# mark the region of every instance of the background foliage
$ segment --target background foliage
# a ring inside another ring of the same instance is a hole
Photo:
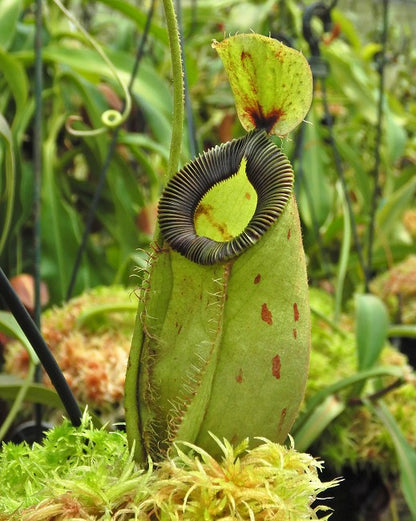
[[[99,285],[140,283],[135,267],[144,265],[155,222],[156,208],[169,151],[172,106],[171,71],[167,37],[161,4],[156,3],[144,54],[131,87],[132,111],[119,130],[109,129],[97,135],[77,135],[76,131],[102,128],[101,114],[109,108],[122,111],[126,100],[117,78],[97,51],[53,1],[45,1],[41,46],[43,63],[42,90],[37,93],[35,78],[35,4],[28,0],[3,0],[0,33],[0,265],[9,277],[35,271],[36,230],[33,206],[35,187],[34,150],[39,134],[42,153],[40,271],[50,293],[49,306],[64,302],[69,295],[70,281],[97,188],[104,186],[93,216],[73,295]],[[357,329],[354,339],[356,375],[339,375],[341,383],[344,378],[355,378],[351,388],[362,393],[360,378],[375,370],[387,335],[398,337],[416,298],[413,267],[400,271],[400,286],[397,266],[409,266],[409,255],[415,252],[416,230],[416,98],[415,85],[416,57],[413,24],[416,3],[390,0],[387,39],[383,48],[383,1],[339,0],[332,11],[332,23],[326,29],[316,17],[311,25],[329,72],[324,82],[317,78],[313,105],[306,121],[296,133],[277,141],[295,164],[297,194],[311,286],[322,288],[334,298],[325,314],[335,332],[344,329],[351,341],[351,327],[345,328],[343,313],[357,312]],[[189,102],[181,161],[186,162],[205,148],[244,133],[236,117],[233,98],[221,63],[210,45],[212,39],[222,40],[225,35],[252,30],[284,40],[310,57],[310,48],[302,33],[302,14],[312,1],[278,0],[178,0],[183,30]],[[130,82],[140,39],[144,32],[150,1],[104,0],[91,2],[74,0],[65,4],[102,48],[125,85]],[[367,408],[387,425],[394,444],[413,462],[414,454],[381,406],[377,411]],[[324,426],[332,422],[345,409],[350,393],[338,408],[322,411],[309,402],[305,412]],[[388,285],[369,287],[388,303],[389,317],[380,310],[379,301],[352,298],[364,291],[372,280],[389,280]],[[413,470],[401,467],[403,486],[415,511]],[[43,105],[42,128],[34,132],[35,105],[40,96]],[[376,322],[385,333],[374,343],[366,334]],[[338,394],[326,380],[320,405]],[[381,68],[384,78],[382,106],[379,112]],[[408,322],[407,336],[414,336],[414,319]],[[331,363],[344,363],[333,349]],[[393,331],[388,322],[399,325]]]

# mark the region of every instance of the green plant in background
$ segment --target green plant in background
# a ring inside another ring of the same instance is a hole
[[[414,63],[414,53],[400,49],[394,22],[390,25],[389,44],[384,60],[387,86],[383,107],[384,135],[380,143],[381,197],[376,209],[372,269],[381,275],[369,286],[389,307],[392,322],[405,322],[391,327],[379,301],[365,295],[355,299],[355,319],[344,316],[355,294],[364,288],[364,275],[355,246],[345,197],[350,196],[359,238],[365,254],[374,179],[379,70],[383,46],[338,3],[329,29],[316,26],[322,56],[329,65],[325,92],[316,81],[314,102],[301,130],[284,140],[273,138],[292,161],[296,170],[295,187],[308,263],[308,275],[312,285],[322,284],[337,296],[330,302],[312,289],[312,343],[311,372],[304,405],[292,432],[297,450],[313,449],[337,469],[346,464],[361,466],[371,464],[384,472],[399,473],[410,510],[416,515],[415,444],[411,404],[414,397],[414,378],[403,357],[386,345],[386,336],[414,336],[412,283],[414,240],[415,147],[414,88],[409,63]],[[289,200],[282,214],[261,239],[234,260],[227,261],[230,250],[187,250],[191,258],[205,262],[222,254],[233,270],[219,273],[217,265],[203,266],[168,250],[159,229],[145,280],[136,328],[135,347],[141,346],[140,317],[146,325],[142,359],[162,376],[167,373],[152,351],[170,337],[189,354],[186,375],[169,375],[161,409],[142,409],[148,428],[146,443],[152,445],[152,429],[161,426],[161,436],[186,437],[221,455],[221,448],[211,437],[199,438],[188,428],[205,400],[208,409],[232,387],[240,392],[240,403],[250,406],[241,391],[247,372],[234,357],[234,372],[226,379],[224,358],[218,357],[218,367],[224,367],[224,386],[217,376],[214,364],[199,378],[210,361],[201,342],[188,352],[179,341],[186,335],[190,346],[197,325],[202,339],[205,330],[215,348],[227,345],[234,303],[239,270],[242,274],[241,289],[252,286],[250,296],[268,284],[263,274],[277,264],[263,256],[260,270],[244,278],[244,269],[235,270],[274,242],[286,224],[293,202]],[[247,242],[234,240],[246,228],[259,200],[249,181],[251,153],[260,151],[260,142],[272,153],[271,140],[254,129],[273,130],[276,114],[265,100],[256,109],[250,82],[240,84],[229,74],[230,89],[219,59],[210,52],[207,34],[221,40],[224,34],[253,30],[258,33],[288,36],[308,56],[309,50],[302,36],[302,9],[296,0],[258,2],[222,0],[214,11],[211,3],[200,0],[181,6],[188,80],[196,126],[196,148],[242,136],[189,165],[211,167],[216,153],[236,162],[237,174],[208,191],[197,208],[196,233],[221,242],[234,238],[232,247],[247,247]],[[66,292],[75,252],[80,244],[84,218],[114,135],[112,131],[93,137],[78,137],[74,131],[100,128],[102,113],[110,107],[122,111],[124,95],[118,83],[84,38],[67,23],[51,3],[44,31],[45,85],[45,182],[43,194],[45,223],[55,221],[54,236],[45,231],[42,273],[49,284],[53,302],[61,301]],[[164,170],[171,176],[188,156],[188,140],[176,124],[170,160],[169,155],[171,101],[167,35],[157,14],[150,26],[150,42],[132,91],[133,111],[117,135],[115,151],[75,292],[102,282],[125,281],[131,264],[145,265],[145,254],[133,254],[135,247],[147,245],[152,228],[141,224],[154,214],[151,204],[158,198]],[[0,65],[3,74],[0,93],[0,158],[5,165],[0,182],[0,223],[0,263],[12,274],[25,270],[32,262],[27,237],[31,232],[32,183],[31,124],[34,104],[30,81],[33,63],[31,11],[26,3],[10,0],[2,18]],[[69,5],[101,45],[126,85],[132,69],[135,33],[146,26],[146,14],[128,2],[105,0],[87,6],[75,1]],[[272,333],[280,320],[296,322],[288,341],[301,340],[296,315],[305,316],[303,308],[279,315],[266,300],[254,303],[262,310],[252,321]],[[139,351],[128,376],[129,439],[139,438],[135,397]],[[21,390],[14,382],[2,380],[2,389],[9,400],[18,394],[17,410],[25,393],[55,403],[27,379]],[[242,65],[236,74],[237,80],[256,71],[237,44],[229,58],[221,42],[215,46],[225,62]],[[196,293],[208,292],[206,301],[198,304],[210,326],[192,322],[188,307],[195,301],[195,287],[210,271],[212,285],[199,284]],[[274,384],[282,383],[284,365],[279,350],[262,365]],[[157,406],[159,397],[146,374],[138,375],[142,401]],[[342,187],[330,142],[325,96],[347,186]],[[219,389],[209,402],[209,378],[214,374]],[[236,109],[248,133],[243,137],[232,100],[242,94]],[[242,324],[250,304],[247,296],[238,308]],[[256,70],[261,80],[254,90],[261,90],[267,67]],[[181,394],[170,412],[170,392]],[[164,234],[171,224],[168,216],[159,226]],[[231,197],[245,212],[236,217]],[[178,430],[175,414],[185,419]],[[243,334],[236,351],[248,340]],[[169,190],[162,199],[171,205]],[[186,166],[182,179],[195,167]],[[195,466],[206,456],[200,451]],[[228,235],[224,237],[224,223],[229,224]],[[180,308],[175,307],[180,299],[187,302]],[[67,117],[81,113],[82,120]],[[119,14],[115,31],[114,12]],[[388,276],[381,273],[393,265]],[[178,366],[174,352],[172,365]]]
[[[214,44],[226,68],[242,124],[250,132],[247,136],[212,149],[187,165],[168,182],[160,203],[158,244],[149,262],[149,276],[142,291],[126,380],[126,421],[130,444],[136,443],[136,457],[144,462],[148,453],[157,460],[177,439],[195,443],[210,452],[218,450],[208,431],[238,443],[247,436],[261,435],[280,442],[284,441],[297,413],[303,394],[309,358],[309,311],[305,263],[295,202],[291,193],[292,175],[290,165],[265,132],[285,134],[298,124],[309,108],[312,87],[310,70],[302,55],[274,40],[257,35],[239,35]]]
[[[112,139],[111,131],[95,138],[80,139],[68,133],[65,125],[72,114],[81,115],[85,123],[69,119],[69,127],[80,129],[101,127],[101,114],[109,108],[121,109],[124,94],[106,64],[51,2],[44,28],[43,55],[45,64],[44,91],[45,182],[43,186],[44,222],[55,221],[54,235],[46,228],[43,239],[42,277],[49,283],[53,304],[65,298],[76,253],[82,239],[83,223]],[[136,246],[146,247],[152,229],[142,222],[153,221],[153,205],[160,192],[160,179],[168,158],[171,103],[167,54],[168,38],[157,13],[150,27],[150,43],[140,65],[140,72],[132,87],[133,112],[119,133],[108,176],[75,292],[101,283],[126,282],[129,270],[138,260],[144,265],[144,257],[135,253]],[[378,74],[375,61],[381,48],[373,35],[354,27],[353,13],[346,12],[339,7],[332,10],[333,33],[322,35],[321,53],[328,63],[327,94],[336,140],[352,199],[360,237],[364,237],[367,224],[366,215],[371,202],[374,128]],[[206,2],[182,6],[186,51],[187,77],[191,90],[199,147],[217,142],[219,134],[227,139],[241,133],[232,108],[233,100],[218,62],[209,52],[207,34],[219,39],[226,33],[251,29],[259,33],[288,36],[307,55],[309,51],[302,36],[302,9],[298,2],[287,0],[260,4],[223,0],[215,13]],[[7,206],[2,205],[0,212],[13,211],[2,231],[4,246],[0,255],[1,264],[10,276],[31,269],[31,227],[33,167],[31,157],[33,139],[30,131],[34,108],[34,94],[29,80],[34,63],[32,11],[27,4],[13,0],[3,12],[4,29],[1,39],[1,80],[0,111],[10,125],[15,150],[18,154],[14,176],[3,173],[0,189]],[[409,52],[387,66],[386,81],[389,85],[384,109],[386,138],[382,141],[381,160],[386,176],[377,216],[373,268],[381,271],[393,260],[402,260],[414,247],[401,221],[404,211],[411,206],[415,187],[412,167],[415,149],[411,131],[415,126],[410,77],[405,64],[413,62],[414,56]],[[297,197],[309,262],[309,275],[315,280],[336,274],[336,253],[342,243],[349,245],[342,235],[347,228],[340,189],[333,189],[337,184],[333,157],[327,141],[321,90],[318,85],[309,119],[315,125],[307,125],[302,157],[295,161]],[[134,36],[147,23],[143,10],[127,2],[102,1],[88,7],[78,2],[71,3],[71,10],[81,18],[114,64],[119,76],[127,85],[133,66]],[[347,256],[344,290],[345,302],[362,279],[355,251]],[[390,34],[392,56],[400,53],[399,38],[392,26]],[[295,140],[284,142],[285,154],[291,157]],[[184,138],[182,158],[187,158],[187,139]],[[307,176],[300,176],[302,167],[307,167]],[[114,25],[114,12],[117,16],[117,31]],[[58,202],[50,206],[51,197]]]
[[[374,2],[374,8],[385,34],[370,34],[352,24],[353,14],[335,8],[328,12],[331,18],[330,28],[316,33],[324,78],[317,76],[314,103],[308,116],[313,124],[304,129],[302,150],[294,164],[296,169],[303,172],[296,187],[304,233],[305,247],[310,257],[309,272],[313,279],[331,278],[336,271],[338,279],[332,282],[344,305],[358,288],[366,285],[365,278],[403,259],[414,250],[414,240],[403,224],[404,213],[413,207],[416,183],[412,165],[414,159],[413,116],[401,83],[397,79],[399,68],[391,58],[401,43],[393,30],[394,21],[389,27],[382,18],[384,2]],[[356,226],[357,241],[355,241],[351,219],[345,209],[348,195]],[[299,44],[301,11],[296,7],[295,36]],[[369,230],[374,225],[374,242],[370,244]],[[383,66],[384,82],[380,89],[380,71]],[[339,175],[341,170],[345,179],[344,189]],[[370,214],[376,200],[374,216]],[[408,59],[411,63],[415,56],[409,55]],[[362,253],[357,248],[357,243],[361,245]],[[370,257],[372,266],[366,265]],[[341,264],[344,274],[340,277]]]
[[[327,320],[333,309],[333,298],[322,290],[311,288],[310,293],[310,301],[313,310],[319,310],[319,313],[312,313],[312,339],[311,362],[303,409],[293,431],[297,445],[305,451],[314,443],[314,451],[322,455],[327,463],[340,472],[345,464],[356,468],[365,464],[379,468],[386,476],[391,472],[399,472],[398,462],[394,450],[394,443],[378,420],[359,398],[388,389],[393,384],[391,392],[385,394],[384,401],[400,427],[410,445],[414,446],[416,441],[416,428],[413,422],[416,392],[415,382],[411,367],[407,363],[406,357],[391,346],[385,339],[381,338],[381,349],[379,357],[367,366],[366,371],[370,369],[371,373],[363,374],[362,390],[357,393],[357,383],[360,374],[357,370],[357,337],[354,332],[355,322],[351,316],[343,315],[338,328]],[[310,407],[319,395],[319,405],[316,401],[312,416]],[[367,356],[370,351],[367,344],[363,351]],[[332,387],[332,391],[325,394],[325,390]],[[360,331],[358,334],[362,340],[364,336]],[[402,385],[398,385],[398,380],[402,379]],[[377,324],[376,329],[384,329]],[[305,420],[310,422],[307,426]]]
[[[41,194],[42,246],[41,270],[42,278],[48,284],[52,303],[59,303],[66,297],[77,252],[82,240],[84,223],[113,138],[111,129],[101,135],[80,138],[76,132],[102,128],[101,115],[109,109],[121,110],[124,96],[117,76],[126,86],[134,64],[131,43],[138,28],[143,30],[146,20],[140,9],[122,3],[112,6],[121,16],[118,27],[123,37],[112,38],[112,34],[98,33],[98,43],[114,65],[117,77],[82,34],[75,30],[52,2],[47,5],[48,12],[43,29],[42,54],[44,64],[43,93],[44,118],[43,129],[43,165]],[[155,60],[146,53],[140,64],[140,73],[131,88],[133,118],[126,121],[119,132],[113,156],[109,161],[104,190],[97,208],[86,256],[88,260],[82,264],[75,288],[75,293],[101,283],[128,282],[132,265],[141,261],[136,246],[146,246],[152,229],[142,221],[160,191],[159,175],[167,161],[170,126],[171,94],[162,73],[167,40],[165,33],[157,22],[150,27],[155,49]],[[5,157],[7,166],[0,180],[0,194],[6,205],[1,204],[0,264],[9,276],[32,271],[33,196],[32,125],[35,101],[30,79],[34,63],[33,39],[34,33],[33,14],[29,4],[13,0],[2,13],[3,30],[0,43],[1,92],[0,97],[0,112],[11,128],[5,135],[5,124],[0,130],[7,146],[0,151],[0,159]],[[102,27],[112,22],[113,14],[100,5],[91,6],[89,31],[95,33],[95,23]],[[11,146],[16,154],[15,166],[9,161]]]
[[[312,310],[312,345],[311,368],[303,407],[292,431],[298,448],[318,453],[324,457],[329,467],[342,474],[344,468],[375,470],[379,472],[386,483],[391,483],[396,476],[400,479],[401,488],[412,516],[416,513],[415,497],[416,485],[414,478],[416,455],[415,449],[416,433],[414,424],[416,388],[413,368],[408,365],[407,358],[387,343],[387,335],[398,331],[397,326],[390,326],[386,310],[379,299],[371,295],[358,296],[355,303],[355,318],[342,314],[340,322],[335,323],[328,319],[334,308],[334,299],[323,291],[312,288],[310,293]],[[414,336],[415,328],[408,327],[407,335],[412,330]],[[392,510],[397,507],[392,503]]]

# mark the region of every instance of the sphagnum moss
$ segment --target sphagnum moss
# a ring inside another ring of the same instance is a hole
[[[150,462],[146,471],[133,462],[124,433],[94,429],[89,415],[84,415],[81,427],[76,429],[67,421],[49,432],[42,444],[35,444],[32,449],[26,444],[4,444],[0,456],[0,520],[23,521],[56,521],[72,519],[98,521],[115,520],[120,521],[135,520],[161,521],[232,520],[297,521],[318,519],[317,512],[329,507],[313,505],[319,493],[336,484],[336,482],[322,483],[317,476],[322,464],[307,454],[297,453],[292,445],[287,448],[264,439],[257,440],[258,446],[249,450],[247,439],[237,447],[215,438],[223,454],[221,460],[216,460],[203,450],[191,444],[178,442],[169,452],[168,458],[154,466]]]
[[[123,406],[125,372],[131,340],[131,332],[134,324],[135,304],[128,289],[121,286],[109,287],[97,287],[74,298],[62,306],[46,310],[42,317],[42,334],[64,374],[77,400],[95,410],[100,411],[103,418],[107,420],[124,416]],[[23,346],[18,341],[11,341],[6,345],[5,360],[6,372],[22,377],[26,376],[28,368],[29,358]],[[50,381],[44,372],[44,383],[51,387]]]
[[[295,451],[293,444],[288,448],[261,438],[261,444],[252,449],[248,449],[249,442],[246,440],[235,448],[225,440],[222,442],[214,437],[223,454],[221,463],[200,448],[188,443],[176,444],[172,454],[158,466],[158,472],[162,482],[155,499],[159,509],[165,515],[162,519],[190,521],[197,519],[246,520],[267,520],[282,521],[318,519],[317,512],[328,508],[322,505],[315,507],[310,506],[319,493],[336,484],[336,481],[323,483],[319,480],[318,473],[322,464],[309,455]],[[181,449],[181,445],[191,450],[190,454]]]

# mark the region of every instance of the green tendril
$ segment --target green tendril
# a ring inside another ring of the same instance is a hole
[[[75,136],[95,136],[104,133],[109,129],[114,129],[121,125],[125,122],[131,111],[132,101],[130,93],[127,87],[123,82],[116,69],[100,45],[84,28],[71,12],[67,10],[60,0],[52,0],[56,5],[64,14],[77,28],[105,62],[124,93],[125,101],[124,109],[122,113],[113,109],[108,110],[102,113],[101,120],[103,126],[97,129],[87,130],[74,130],[70,124],[74,121],[79,121],[82,119],[78,116],[70,116],[66,127],[69,133]]]

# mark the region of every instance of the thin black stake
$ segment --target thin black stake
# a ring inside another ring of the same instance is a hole
[[[365,273],[365,292],[369,292],[369,285],[372,273],[372,259],[375,230],[375,220],[378,203],[381,194],[380,179],[381,151],[382,130],[383,118],[384,93],[385,71],[386,52],[388,31],[388,16],[389,0],[383,0],[383,26],[381,39],[382,47],[380,55],[379,74],[379,88],[378,111],[378,118],[376,130],[375,158],[374,175],[374,185],[372,201],[370,213],[370,221],[368,233],[368,239],[367,262]]]
[[[113,157],[117,142],[120,127],[117,127],[113,133],[109,148],[103,166],[94,195],[92,200],[80,246],[78,249],[66,296],[66,300],[70,299],[73,293],[77,275],[80,267],[83,255],[85,251],[99,201],[104,187],[109,166]],[[144,49],[149,31],[154,11],[155,0],[152,0],[148,13],[144,30],[138,48],[128,87],[129,94],[131,92],[135,78],[137,74],[140,62],[144,54]],[[122,112],[125,106],[124,102]]]
[[[324,108],[325,118],[327,122],[328,136],[328,140],[333,154],[335,169],[342,186],[342,188],[347,206],[353,239],[359,263],[364,276],[365,278],[366,271],[363,250],[358,233],[356,221],[348,188],[345,176],[341,157],[336,142],[333,126],[332,117],[330,112],[326,90],[325,78],[321,79],[322,100]]]
[[[34,137],[33,148],[34,188],[33,197],[34,219],[34,321],[39,330],[41,327],[41,298],[40,294],[41,278],[40,270],[41,256],[41,193],[42,171],[42,127],[43,105],[42,101],[43,79],[42,48],[42,29],[43,25],[42,16],[42,0],[36,0],[36,11],[34,45],[35,60],[34,73],[35,109],[34,118]],[[36,430],[36,438],[39,442],[42,437],[42,406],[39,404],[34,404],[34,411]],[[42,371],[39,363],[35,370],[34,380],[40,383],[42,376]]]
[[[327,69],[326,62],[321,58],[320,49],[320,38],[315,35],[312,26],[312,21],[313,17],[318,17],[323,22],[324,30],[328,30],[332,24],[331,11],[335,6],[338,0],[333,0],[328,6],[322,2],[317,2],[308,6],[304,11],[303,22],[303,34],[310,47],[312,58],[312,71],[314,66],[320,71],[319,76],[322,94],[322,99],[326,124],[328,131],[328,140],[333,154],[335,169],[338,177],[341,183],[347,206],[353,239],[357,253],[359,263],[365,280],[366,269],[362,245],[358,234],[356,222],[345,176],[341,157],[337,146],[334,132],[332,116],[330,112],[326,88],[326,81]]]
[[[68,414],[69,418],[74,426],[79,426],[81,423],[82,413],[65,378],[56,361],[45,342],[39,330],[31,317],[23,305],[20,301],[0,266],[0,293],[36,353],[58,394]]]

